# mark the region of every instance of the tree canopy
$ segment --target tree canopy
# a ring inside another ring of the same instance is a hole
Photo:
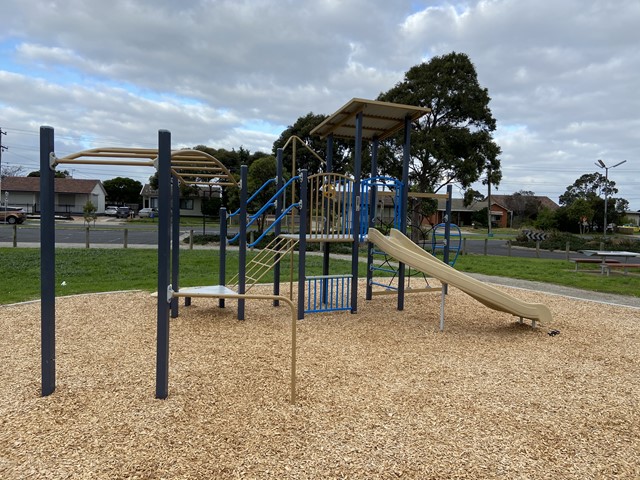
[[[420,119],[412,130],[411,147],[410,183],[420,191],[432,192],[449,183],[458,183],[464,190],[480,179],[483,172],[489,173],[482,182],[498,185],[502,177],[499,157],[501,150],[491,136],[496,128],[496,122],[489,107],[490,98],[487,89],[480,87],[474,65],[466,54],[452,52],[413,67],[406,72],[404,79],[388,91],[380,94],[379,100],[431,108],[431,112]],[[379,163],[382,173],[400,177],[402,162],[402,142],[386,142],[381,150]]]
[[[607,221],[611,223],[620,223],[628,206],[628,201],[622,198],[611,197],[619,192],[614,183],[598,172],[581,175],[573,184],[568,186],[563,194],[559,197],[559,201],[562,206],[560,216],[563,220],[560,227],[569,231],[583,230],[583,219],[586,218],[589,226],[593,229],[599,229],[604,223],[604,197],[607,196]]]
[[[276,155],[278,148],[283,148],[289,139],[295,135],[308,145],[321,159],[326,159],[326,141],[317,136],[311,134],[312,130],[329,116],[325,115],[310,113],[298,118],[294,124],[287,127],[273,145],[273,154]],[[350,171],[349,159],[352,150],[349,143],[340,139],[334,139],[333,172],[342,173]],[[305,148],[298,146],[296,152],[296,170],[306,168],[310,174],[318,173],[325,170],[324,164],[314,155]],[[290,143],[283,152],[283,167],[285,172],[292,172],[292,147]]]
[[[124,177],[118,177],[104,181],[103,185],[107,194],[107,198],[109,202],[120,204],[134,203],[139,203],[142,185],[139,181]]]

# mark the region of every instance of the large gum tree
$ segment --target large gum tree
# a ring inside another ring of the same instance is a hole
[[[414,66],[405,73],[404,79],[388,91],[380,94],[379,100],[418,106],[429,107],[432,111],[414,124],[411,139],[410,185],[413,191],[435,192],[448,183],[456,183],[466,191],[473,183],[482,179],[482,183],[496,185],[501,181],[500,158],[501,149],[493,139],[496,122],[489,107],[490,99],[487,89],[480,86],[474,65],[466,54],[453,52]],[[402,163],[402,141],[385,142],[381,149],[379,162],[381,173],[400,178]]]

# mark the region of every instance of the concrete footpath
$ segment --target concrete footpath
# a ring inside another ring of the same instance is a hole
[[[515,279],[505,277],[491,276],[473,273],[469,275],[483,282],[528,290],[532,290],[565,297],[600,303],[632,307],[640,310],[640,297],[602,293],[540,282]],[[113,249],[115,248],[122,249],[123,245],[105,244],[91,244],[91,248],[98,249],[104,248]],[[17,247],[26,248],[40,248],[40,243],[27,243],[21,242]],[[141,245],[129,245],[128,248],[135,249],[155,249],[156,245]],[[85,244],[66,244],[58,245],[63,248],[85,248]],[[0,242],[0,247],[5,247],[9,248],[13,246],[10,242]],[[211,249],[211,246],[199,246],[194,245],[193,249]],[[190,245],[181,243],[181,249],[188,249]],[[349,259],[352,257],[344,255],[345,259]],[[309,254],[319,254],[316,252],[309,252]]]

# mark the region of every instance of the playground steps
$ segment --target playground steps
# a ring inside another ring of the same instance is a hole
[[[298,243],[298,239],[282,236],[278,236],[273,240],[254,257],[247,265],[245,275],[246,280],[245,289],[245,293],[248,291],[271,271],[280,260],[287,254],[294,250]],[[239,273],[230,280],[229,285],[232,289],[238,287]]]

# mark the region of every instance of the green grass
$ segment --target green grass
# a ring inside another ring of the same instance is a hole
[[[66,249],[56,249],[56,295],[66,295],[82,293],[137,289],[153,291],[157,290],[157,251],[149,249]],[[0,277],[3,281],[3,286],[0,290],[0,305],[36,299],[40,298],[40,249],[16,248],[0,248]],[[180,260],[180,285],[186,286],[218,284],[219,255],[217,250],[182,250]],[[308,256],[306,263],[308,275],[319,275],[322,270],[322,258],[318,256]],[[230,279],[238,271],[238,251],[230,251],[227,255],[227,278]],[[330,265],[332,274],[350,273],[350,262],[333,260]],[[288,281],[290,269],[288,258],[282,261],[282,281]],[[366,276],[366,265],[360,264],[359,275]],[[273,282],[273,277],[270,273],[261,282]],[[294,266],[294,279],[297,278],[297,255]],[[254,255],[248,251],[248,259]]]
[[[578,272],[575,271],[575,264],[564,260],[554,260],[497,256],[465,255],[457,258],[456,268],[460,271],[542,282],[600,292],[634,296],[640,296],[640,276],[614,274],[606,276],[600,274],[600,269],[598,265],[580,266]]]
[[[137,249],[56,249],[56,295],[135,289],[155,291],[157,287],[157,250]],[[575,272],[574,264],[566,261],[494,256],[466,255],[458,258],[456,270],[521,279],[538,281],[601,292],[640,296],[640,276],[613,274],[609,277],[598,274],[597,267],[580,266],[580,271]],[[0,294],[0,305],[40,298],[40,279],[39,250],[23,248],[0,248],[0,277],[4,281]],[[180,285],[187,286],[218,284],[218,251],[208,250],[181,250]],[[308,276],[321,274],[322,257],[309,255],[306,262]],[[331,274],[350,273],[351,262],[343,260],[331,260]],[[227,257],[227,274],[229,278],[238,271],[238,251],[230,251]],[[282,281],[288,281],[290,268],[288,258],[282,265]],[[359,272],[360,277],[366,276],[366,265],[361,262]],[[297,258],[295,258],[294,279],[297,275]],[[262,281],[271,282],[273,278],[269,275]]]

